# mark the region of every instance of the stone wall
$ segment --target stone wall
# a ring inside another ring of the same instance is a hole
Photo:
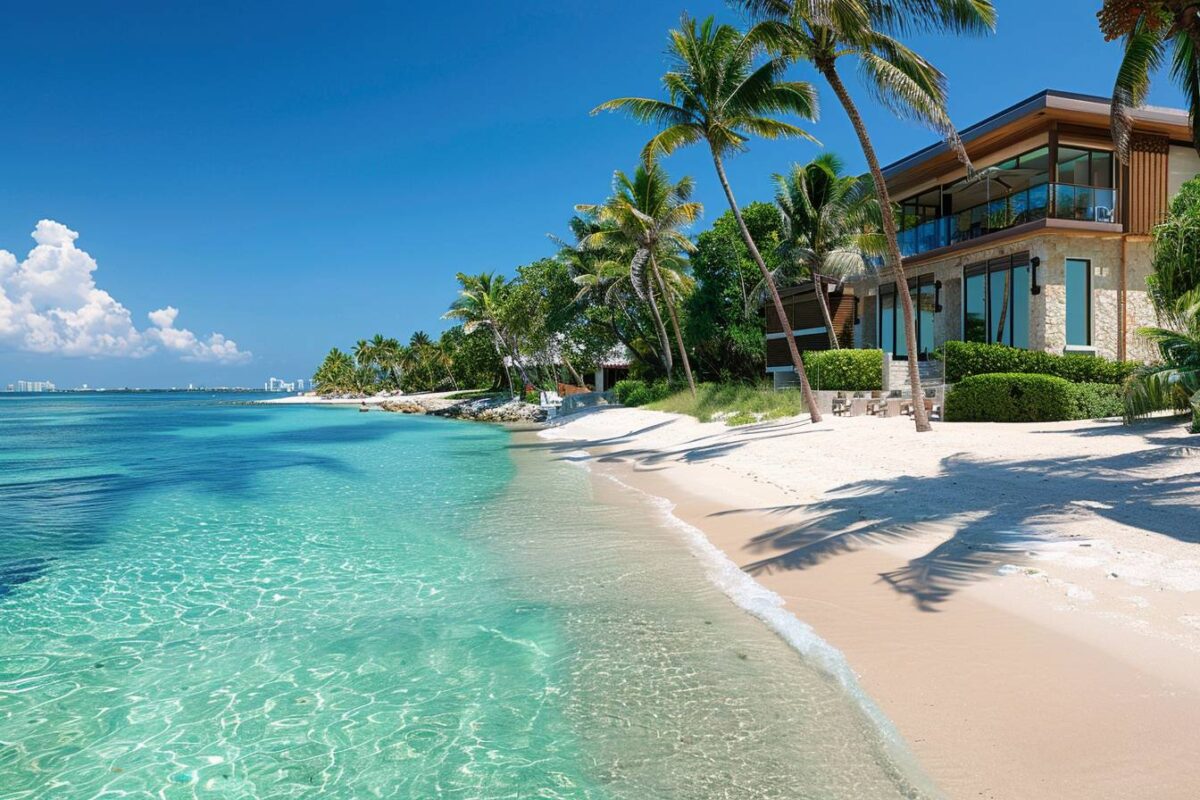
[[[1092,266],[1092,344],[1098,355],[1115,360],[1118,353],[1119,284],[1122,241],[1120,236],[1111,234],[1078,235],[1042,232],[1028,237],[906,268],[909,277],[931,274],[943,284],[941,299],[943,310],[937,317],[935,332],[936,345],[962,336],[963,269],[968,265],[1024,251],[1041,260],[1036,275],[1043,290],[1030,298],[1030,348],[1063,353],[1066,335],[1064,270],[1066,258],[1088,259]],[[1127,358],[1150,361],[1156,354],[1134,333],[1138,327],[1155,323],[1145,288],[1150,268],[1149,241],[1131,239],[1128,244],[1127,281]],[[873,337],[876,309],[874,297],[864,298],[864,339],[869,319]],[[858,291],[865,295],[869,290],[864,287]]]

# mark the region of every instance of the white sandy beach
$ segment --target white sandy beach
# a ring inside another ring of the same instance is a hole
[[[1108,421],[1005,425],[939,424],[932,435],[916,435],[908,419],[834,418],[813,426],[804,417],[739,428],[637,409],[609,408],[572,415],[542,434],[565,455],[585,448],[598,479],[614,479],[675,502],[675,515],[699,528],[736,563],[785,599],[787,607],[845,654],[864,687],[893,721],[928,773],[951,798],[1195,798],[1200,781],[1200,593],[1200,437],[1188,436],[1180,423],[1160,421],[1129,428]]]

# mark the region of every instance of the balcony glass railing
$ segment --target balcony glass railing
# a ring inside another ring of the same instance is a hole
[[[899,233],[899,242],[902,255],[906,257],[953,245],[1033,221],[1048,218],[1111,223],[1116,221],[1116,189],[1057,183],[1043,183],[970,208],[928,221]]]

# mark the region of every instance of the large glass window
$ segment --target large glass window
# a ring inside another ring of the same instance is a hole
[[[894,285],[889,292],[884,292],[882,286],[879,298],[879,315],[880,347],[885,352],[894,352],[895,346],[895,302]]]
[[[921,281],[913,290],[914,301],[917,312],[917,334],[920,358],[927,358],[935,347],[934,341],[936,302],[936,288],[933,282],[927,279]]]
[[[986,343],[988,339],[987,331],[986,290],[986,269],[977,271],[973,274],[968,273],[964,280],[964,341]]]
[[[1091,262],[1083,259],[1065,259],[1066,327],[1066,344],[1070,346],[1091,346]]]
[[[937,289],[932,275],[924,275],[917,279],[910,279],[909,292],[914,306],[918,353],[918,358],[926,359],[935,347],[935,315],[937,311]],[[891,352],[894,358],[903,359],[908,357],[907,341],[904,331],[903,311],[900,307],[895,284],[888,284],[881,287],[879,301],[880,347],[886,352]]]
[[[963,337],[965,341],[996,343],[1022,348],[1029,347],[1030,292],[1031,282],[1028,253],[1022,253],[970,266],[964,270]]]

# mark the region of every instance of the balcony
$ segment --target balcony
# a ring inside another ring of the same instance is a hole
[[[900,232],[898,237],[902,256],[907,257],[958,244],[1041,219],[1059,219],[1105,223],[1117,222],[1115,189],[1062,183],[1042,183],[948,215],[930,220]]]

